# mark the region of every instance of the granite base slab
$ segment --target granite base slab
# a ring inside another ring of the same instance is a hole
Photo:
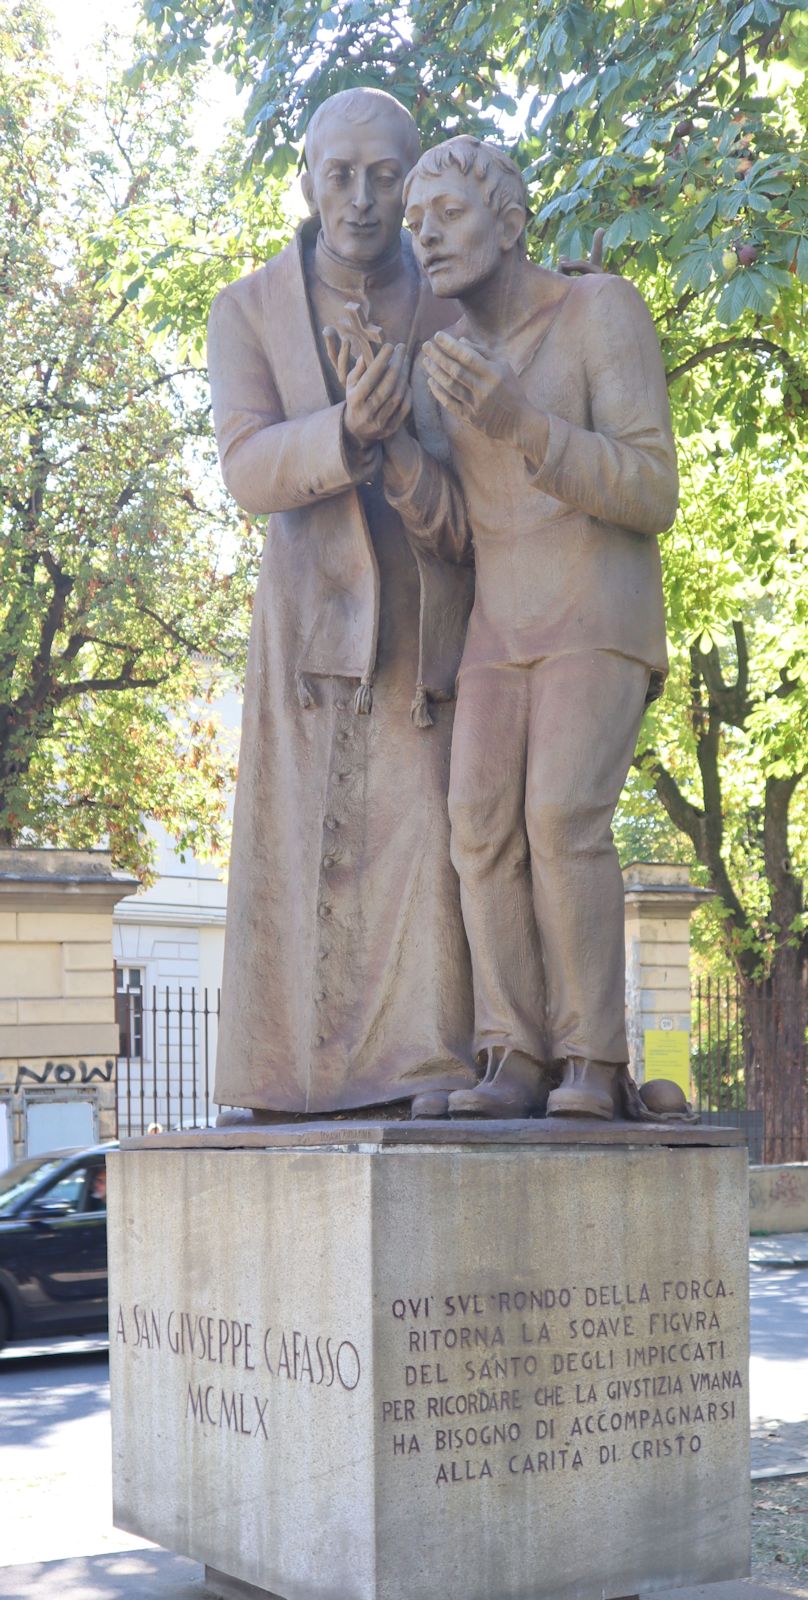
[[[749,1473],[746,1153],[732,1131],[625,1125],[558,1138],[539,1123],[490,1126],[397,1124],[376,1136],[374,1125],[277,1128],[145,1139],[109,1156],[110,1319],[115,1523],[200,1562],[232,1586],[222,1594],[293,1600],[502,1600],[601,1600],[741,1577],[748,1572]]]

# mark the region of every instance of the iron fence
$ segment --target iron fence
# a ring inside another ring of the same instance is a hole
[[[737,1126],[747,1135],[750,1162],[805,1161],[807,1113],[803,1070],[785,1069],[780,1028],[773,1008],[762,995],[754,1033],[745,1014],[741,985],[729,979],[699,978],[692,991],[691,1044],[692,1097],[704,1123]],[[213,1126],[218,1109],[211,1099],[220,1003],[219,990],[167,987],[128,991],[118,995],[121,1046],[117,1076],[118,1135],[146,1134],[150,1129],[189,1129]]]
[[[118,1058],[117,1085],[117,1116],[119,1137],[158,1131],[200,1128],[214,1125],[218,1108],[211,1102],[220,1001],[220,992],[184,987],[154,989],[129,989],[118,997],[118,1020],[121,1052]]]
[[[745,1132],[752,1164],[803,1161],[808,1158],[804,1023],[799,1028],[796,1044],[769,991],[764,985],[757,996],[754,1023],[745,1005],[743,991],[738,980],[709,978],[697,980],[692,991],[691,1039],[691,1072],[694,1102],[704,1123],[737,1126]]]

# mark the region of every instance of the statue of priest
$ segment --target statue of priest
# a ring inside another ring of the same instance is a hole
[[[410,409],[409,373],[417,346],[458,317],[455,304],[434,299],[401,229],[403,180],[419,156],[418,130],[406,109],[382,91],[359,89],[339,93],[319,107],[307,130],[304,192],[313,215],[287,247],[258,271],[224,288],[213,305],[209,330],[209,371],[224,483],[247,513],[270,516],[255,604],[245,687],[240,769],[236,796],[215,1097],[220,1104],[265,1113],[328,1113],[410,1100],[415,1116],[445,1111],[447,1092],[474,1084],[470,969],[456,877],[450,862],[447,797],[454,686],[471,598],[472,570],[444,563],[409,538],[382,489],[382,442],[398,429]]]

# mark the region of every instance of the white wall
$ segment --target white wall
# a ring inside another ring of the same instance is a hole
[[[129,1105],[147,1123],[156,1119],[166,1126],[192,1122],[201,1110],[200,1096],[206,1082],[212,1089],[216,1043],[216,1013],[222,972],[227,892],[224,874],[209,862],[201,862],[189,853],[181,860],[168,833],[158,824],[148,824],[156,849],[157,878],[150,887],[119,902],[114,914],[113,952],[118,967],[139,970],[144,992],[142,1073],[130,1074]],[[206,716],[213,712],[236,740],[240,728],[241,698],[229,687],[205,711]],[[125,1071],[119,1063],[119,1108],[126,1103]],[[171,1066],[172,1095],[167,1101],[164,1086],[167,1061]],[[197,1014],[195,1028],[189,1012],[193,990]],[[183,1011],[182,1027],[177,1013],[181,988]],[[176,1087],[183,1082],[183,1104],[179,1106]],[[166,989],[170,997],[168,1018],[165,1014]],[[182,1074],[178,1069],[182,1045]],[[208,1017],[204,1016],[206,990]],[[142,1104],[139,1078],[143,1080]],[[156,996],[156,1018],[152,1016]]]

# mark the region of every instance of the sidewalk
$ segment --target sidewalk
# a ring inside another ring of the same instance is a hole
[[[752,1237],[750,1241],[750,1264],[775,1268],[801,1268],[808,1267],[808,1232]]]
[[[22,1567],[0,1569],[0,1597],[4,1600],[204,1600],[211,1593],[204,1587],[202,1567],[156,1548],[115,1556],[100,1556]],[[750,1579],[655,1593],[654,1600],[797,1600],[801,1596],[808,1596],[808,1589],[771,1585]]]
[[[751,1336],[750,1383],[752,1406],[752,1481],[808,1473],[808,1281],[802,1269],[808,1267],[808,1232],[753,1238],[750,1242],[750,1286],[754,1307]]]

